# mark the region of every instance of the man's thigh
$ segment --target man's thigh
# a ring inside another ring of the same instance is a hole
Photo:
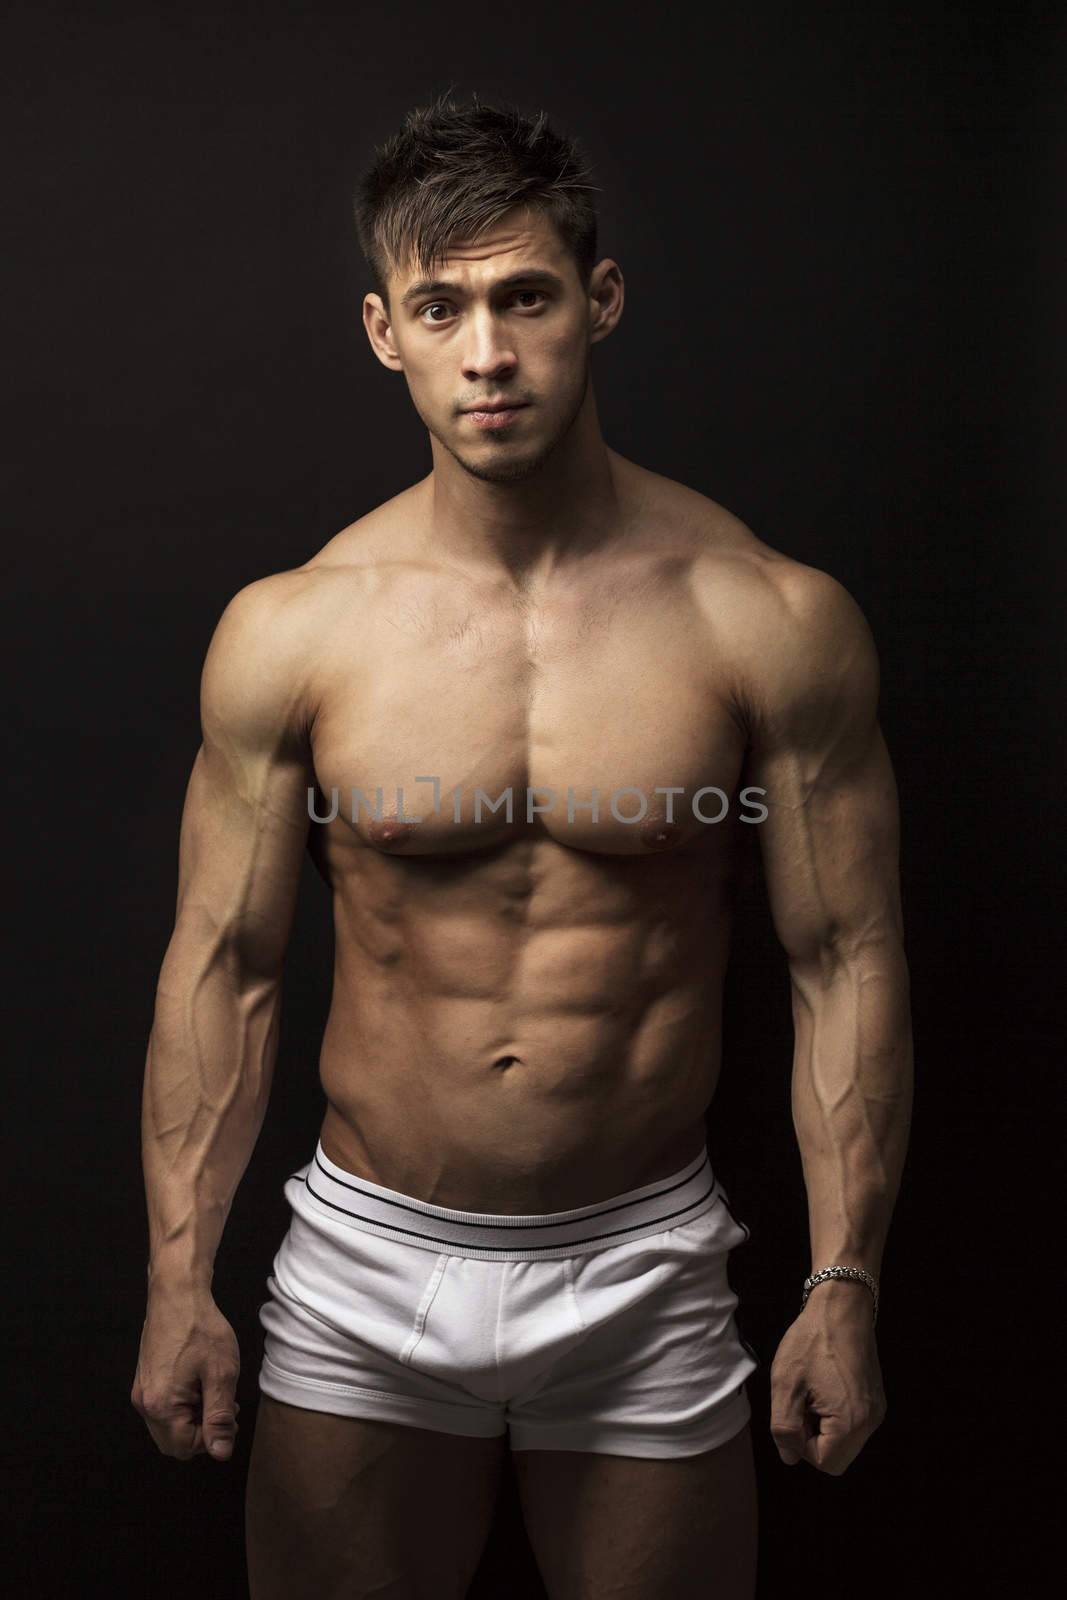
[[[381,1421],[358,1419],[291,1406],[260,1394],[246,1494],[246,1541],[251,1600],[395,1600],[462,1600],[476,1568],[490,1528],[506,1447],[506,1438],[470,1438]]]
[[[752,1600],[755,1590],[758,1509],[750,1423],[724,1445],[698,1455],[662,1460],[567,1451],[515,1450],[513,1458],[527,1533],[551,1600],[724,1600]]]

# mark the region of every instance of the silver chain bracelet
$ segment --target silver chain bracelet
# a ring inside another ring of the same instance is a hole
[[[873,1319],[877,1323],[879,1290],[875,1279],[863,1269],[855,1267],[835,1265],[821,1270],[805,1279],[803,1296],[800,1309],[802,1312],[812,1289],[823,1281],[834,1278],[851,1279],[865,1283],[873,1296]]]

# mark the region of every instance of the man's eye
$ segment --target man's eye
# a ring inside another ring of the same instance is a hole
[[[446,319],[431,315],[434,311],[441,310],[447,314],[449,309],[448,302],[432,302],[423,307],[420,313],[420,319],[434,324]],[[523,309],[536,309],[536,302],[546,300],[547,296],[544,291],[536,290],[520,290],[515,292],[514,299],[519,300],[534,300],[534,305],[525,305]]]

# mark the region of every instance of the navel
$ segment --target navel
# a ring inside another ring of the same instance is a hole
[[[669,846],[679,839],[681,830],[676,822],[657,821],[647,822],[642,826],[640,833],[641,842],[649,849],[661,849]]]

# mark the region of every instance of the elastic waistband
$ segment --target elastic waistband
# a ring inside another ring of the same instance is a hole
[[[460,1211],[431,1204],[367,1181],[339,1167],[326,1156],[319,1141],[312,1162],[293,1175],[315,1206],[344,1224],[398,1238],[419,1247],[496,1259],[529,1260],[579,1253],[638,1238],[692,1220],[713,1205],[720,1192],[706,1148],[677,1173],[609,1199],[571,1210],[538,1215],[518,1215]]]

